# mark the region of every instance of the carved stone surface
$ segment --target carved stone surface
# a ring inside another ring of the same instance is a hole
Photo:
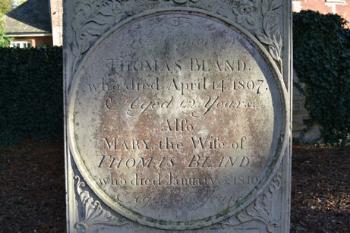
[[[231,232],[253,233],[260,232],[287,232],[289,223],[290,133],[290,110],[289,31],[281,29],[284,24],[289,25],[289,6],[278,0],[217,1],[195,0],[171,0],[120,1],[114,0],[82,1],[74,0],[65,3],[65,65],[66,159],[68,232],[167,232],[171,231],[220,233]]]

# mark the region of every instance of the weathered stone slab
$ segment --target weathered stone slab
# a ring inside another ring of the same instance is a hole
[[[213,1],[80,1],[74,0],[65,3],[65,63],[66,165],[68,232],[167,232],[171,231],[194,232],[234,232],[245,233],[289,231],[290,164],[290,46],[290,3],[274,0],[241,2]]]

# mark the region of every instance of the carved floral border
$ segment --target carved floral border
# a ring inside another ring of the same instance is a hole
[[[76,195],[78,199],[79,205],[81,205],[82,213],[79,217],[79,221],[75,224],[75,228],[78,233],[87,233],[90,228],[95,226],[99,226],[103,225],[104,226],[119,227],[128,224],[128,220],[123,217],[117,215],[105,209],[102,204],[93,197],[88,188],[86,184],[79,175],[74,176],[75,182],[75,189]]]
[[[277,233],[279,225],[278,221],[274,220],[271,212],[274,194],[281,189],[282,181],[282,173],[280,169],[275,175],[270,183],[262,194],[258,195],[256,199],[247,207],[235,216],[232,217],[218,224],[219,228],[221,226],[238,227],[243,224],[251,222],[259,222],[264,225],[266,233]]]
[[[282,0],[234,0],[233,6],[232,10],[236,18],[237,22],[252,32],[259,41],[266,46],[269,53],[274,60],[277,64],[279,69],[281,70],[282,60],[281,56],[282,48],[281,23],[279,19],[281,14]]]
[[[107,31],[118,22],[125,18],[132,15],[134,12],[129,12],[124,9],[126,4],[135,0],[81,0],[76,2],[74,9],[74,14],[73,21],[71,26],[74,33],[74,44],[76,45],[71,47],[73,54],[75,57],[72,70],[75,74],[78,65],[85,54],[102,34]],[[280,71],[282,70],[282,42],[280,17],[282,10],[282,0],[233,0],[232,5],[232,12],[235,22],[247,29],[266,47],[269,53],[276,63]],[[158,1],[171,2],[176,5],[184,5],[189,3],[194,4],[200,3],[201,0],[144,0],[154,2]]]
[[[265,226],[266,233],[276,233],[278,226],[279,228],[278,221],[274,220],[271,214],[272,200],[275,193],[281,188],[282,180],[282,173],[280,169],[275,175],[270,183],[262,194],[258,195],[256,199],[249,205],[235,216],[229,218],[217,224],[215,224],[213,228],[222,228],[225,226],[234,227],[238,227],[243,224],[251,222],[259,222]],[[101,226],[120,227],[131,223],[125,218],[106,209],[99,201],[95,199],[90,190],[86,184],[79,175],[74,176],[75,182],[75,190],[78,202],[82,209],[83,210],[78,222],[74,226],[78,233],[87,233],[89,228],[96,226]]]

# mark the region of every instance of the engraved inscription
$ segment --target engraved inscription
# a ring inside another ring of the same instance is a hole
[[[280,134],[284,129],[283,121],[276,116],[283,115],[283,102],[275,74],[256,45],[235,28],[216,20],[196,14],[169,13],[149,16],[130,22],[124,27],[115,29],[96,45],[93,53],[88,54],[78,73],[72,105],[71,123],[74,127],[71,133],[75,144],[75,158],[79,168],[88,179],[94,192],[113,209],[128,217],[133,213],[137,216],[144,216],[151,224],[164,221],[180,223],[208,218],[218,218],[238,210],[244,201],[248,200],[253,191],[262,187],[269,172],[267,168],[275,163],[280,141]],[[180,4],[193,1],[173,1]]]

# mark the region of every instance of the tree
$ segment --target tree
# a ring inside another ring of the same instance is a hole
[[[3,20],[1,18],[0,20],[0,47],[9,47],[10,43],[10,38],[5,35],[5,32],[3,24]]]
[[[10,40],[5,34],[4,23],[3,19],[5,14],[11,10],[11,0],[0,0],[0,47],[8,47],[10,44]]]
[[[0,15],[1,15],[5,14],[11,10],[11,0],[0,0]]]
[[[28,0],[10,0],[10,2],[12,3],[11,7],[12,5],[12,9],[17,7],[27,1]]]

